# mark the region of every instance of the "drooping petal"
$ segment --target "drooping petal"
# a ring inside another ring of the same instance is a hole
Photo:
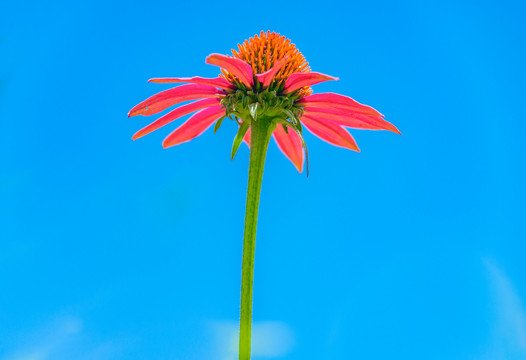
[[[245,134],[244,138],[243,139],[244,142],[246,143],[248,147],[250,147],[251,135],[251,129],[249,128]]]
[[[145,127],[140,130],[133,135],[132,139],[135,140],[139,138],[152,132],[176,119],[195,111],[215,105],[219,105],[221,99],[213,98],[198,101],[182,106],[168,113],[152,123]]]
[[[329,119],[341,125],[353,128],[373,130],[388,130],[400,134],[400,132],[396,127],[379,116],[375,116],[349,112],[339,109],[320,108],[312,107],[305,107],[304,115],[305,115],[322,119]]]
[[[327,142],[334,145],[350,149],[359,152],[361,152],[351,134],[343,127],[329,120],[324,121],[314,117],[310,117],[304,114],[301,119],[301,123],[311,132],[318,137]]]
[[[160,112],[173,105],[186,101],[207,98],[219,98],[225,96],[224,92],[208,85],[194,84],[180,86],[160,92],[145,100],[130,110],[128,117],[139,115],[151,115]]]
[[[302,173],[304,156],[302,143],[300,138],[294,130],[290,128],[287,129],[288,133],[286,132],[281,124],[278,124],[274,132],[273,131],[273,136],[276,142],[278,147],[283,153],[294,165],[300,173]]]
[[[283,92],[286,94],[294,91],[303,87],[314,85],[324,81],[333,80],[338,80],[338,78],[316,72],[297,72],[290,75],[286,81]]]
[[[225,109],[222,108],[222,105],[217,105],[201,110],[193,115],[184,123],[165,138],[163,142],[163,147],[165,148],[187,142],[200,135],[214,123],[217,119],[225,114]]]
[[[277,72],[285,65],[289,58],[287,55],[276,62],[273,67],[265,72],[260,74],[256,74],[256,76],[260,82],[263,86],[263,88],[267,88],[269,86]]]
[[[360,103],[349,97],[340,94],[332,93],[316,93],[297,100],[297,103],[303,106],[325,107],[334,108],[346,109],[365,114],[383,116],[380,112],[371,107]]]
[[[225,79],[219,77],[217,78],[188,77],[183,77],[181,78],[153,78],[148,80],[148,82],[159,83],[190,83],[206,85],[212,86],[220,88],[227,90],[236,88],[236,87]]]
[[[247,63],[242,60],[235,58],[228,57],[224,55],[218,54],[210,54],[206,59],[206,63],[218,66],[223,68],[236,77],[247,86],[251,89],[254,84],[252,67]]]

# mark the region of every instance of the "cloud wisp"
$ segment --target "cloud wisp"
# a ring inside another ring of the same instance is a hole
[[[58,316],[53,320],[36,330],[29,330],[24,332],[21,337],[11,349],[7,349],[6,355],[0,358],[0,360],[44,360],[73,359],[80,360],[95,359],[100,360],[113,358],[120,350],[120,346],[112,342],[107,342],[96,344],[92,343],[87,335],[83,330],[83,324],[80,318],[73,316]]]
[[[261,322],[254,322],[252,326],[252,353],[253,357],[264,358],[275,358],[283,356],[289,353],[294,344],[294,337],[293,332],[288,325],[283,322],[275,321],[263,321]],[[235,360],[238,356],[238,348],[239,324],[234,321],[214,321],[210,324],[215,340],[215,345],[214,354],[218,354],[217,358],[223,360]]]
[[[483,262],[488,271],[492,289],[497,319],[495,323],[489,349],[486,358],[494,360],[505,359],[505,360],[526,359],[526,313],[522,304],[522,301],[512,283],[506,274],[493,262],[487,259],[483,259]]]

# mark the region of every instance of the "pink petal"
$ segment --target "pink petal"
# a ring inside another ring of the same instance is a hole
[[[388,130],[400,134],[400,131],[395,126],[381,118],[380,116],[375,116],[349,112],[339,109],[320,108],[312,107],[305,107],[304,115],[322,119],[329,119],[341,125],[353,128],[375,130]]]
[[[267,88],[269,86],[277,72],[284,66],[287,61],[289,57],[287,56],[286,56],[276,62],[273,67],[265,72],[260,74],[255,74],[258,79],[261,84],[262,82],[263,88]]]
[[[222,98],[226,93],[211,86],[196,84],[189,84],[180,86],[166,90],[154,95],[132,108],[128,114],[128,117],[139,115],[151,115],[160,112],[173,105],[186,101],[205,98]]]
[[[249,128],[245,134],[243,140],[247,145],[248,146],[250,147],[251,135],[251,129]]]
[[[383,116],[383,115],[373,108],[369,106],[361,104],[353,99],[349,97],[343,95],[332,93],[319,93],[317,94],[313,94],[300,99],[295,103],[297,103],[303,106],[326,107],[335,108],[346,109],[365,114]]]
[[[229,90],[236,87],[225,79],[219,77],[217,78],[188,77],[184,77],[182,78],[154,78],[147,81],[157,83],[190,83],[207,85]]]
[[[360,152],[360,151],[354,139],[346,129],[339,125],[329,120],[324,121],[316,118],[312,118],[304,114],[301,119],[301,123],[312,133],[328,143]]]
[[[292,129],[288,127],[288,135],[285,131],[282,125],[278,124],[274,132],[273,131],[273,136],[276,142],[278,147],[283,153],[294,165],[301,174],[303,167],[303,148],[301,140],[297,133]]]
[[[235,58],[228,57],[224,55],[218,54],[210,54],[206,59],[206,63],[218,66],[223,68],[235,76],[248,87],[251,89],[254,83],[253,76],[253,72],[251,66],[242,60]]]
[[[165,148],[187,142],[200,135],[216,121],[221,116],[225,115],[225,109],[222,108],[222,105],[217,105],[201,110],[193,115],[184,123],[165,138],[163,142],[163,147]]]
[[[176,119],[195,111],[215,105],[219,104],[221,100],[219,99],[213,98],[211,99],[206,99],[194,102],[180,107],[168,113],[152,123],[145,127],[140,130],[133,135],[132,139],[135,140],[139,138],[152,132]]]
[[[290,75],[288,79],[286,80],[283,93],[287,94],[303,87],[314,85],[324,81],[331,80],[338,80],[338,78],[323,74],[315,72],[298,72]]]

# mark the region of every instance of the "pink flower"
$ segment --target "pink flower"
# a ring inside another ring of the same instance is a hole
[[[303,56],[288,39],[275,33],[262,32],[238,46],[240,51],[232,50],[234,57],[211,53],[205,62],[221,67],[222,75],[212,79],[198,77],[186,78],[155,78],[148,81],[158,83],[187,83],[152,96],[131,109],[128,116],[156,114],[172,106],[188,101],[197,100],[174,109],[134,134],[133,139],[139,138],[187,114],[195,113],[162,141],[165,148],[187,142],[200,135],[215,123],[217,129],[225,117],[235,120],[241,126],[234,142],[233,156],[242,139],[250,145],[250,123],[262,117],[276,118],[276,127],[272,135],[278,147],[301,173],[303,169],[304,155],[303,127],[321,139],[333,145],[360,151],[355,141],[346,128],[377,130],[387,130],[400,133],[395,126],[385,120],[383,115],[371,107],[361,104],[349,97],[333,93],[311,94],[311,86],[324,81],[339,79],[331,76],[311,71]]]

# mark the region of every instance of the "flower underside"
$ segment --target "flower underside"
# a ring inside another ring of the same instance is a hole
[[[288,133],[288,127],[292,128],[298,135],[307,154],[307,149],[303,137],[300,119],[303,113],[303,108],[294,102],[294,98],[284,95],[278,95],[276,91],[266,89],[259,92],[240,90],[226,96],[220,101],[225,110],[225,116],[235,121],[239,124],[238,132],[234,140],[231,157],[233,159],[243,139],[248,143],[246,136],[252,121],[269,121],[273,123],[271,126],[278,125],[282,126],[285,132]],[[218,130],[223,119],[220,119],[216,125],[214,131]],[[308,156],[307,158],[307,169],[308,167]]]
[[[279,95],[273,90],[266,89],[260,92],[238,90],[234,93],[230,94],[221,100],[221,103],[225,109],[226,115],[234,115],[241,119],[251,120],[257,121],[260,117],[275,118],[286,120],[290,118],[293,120],[301,118],[303,112],[303,108],[294,102],[292,98],[287,96]]]

